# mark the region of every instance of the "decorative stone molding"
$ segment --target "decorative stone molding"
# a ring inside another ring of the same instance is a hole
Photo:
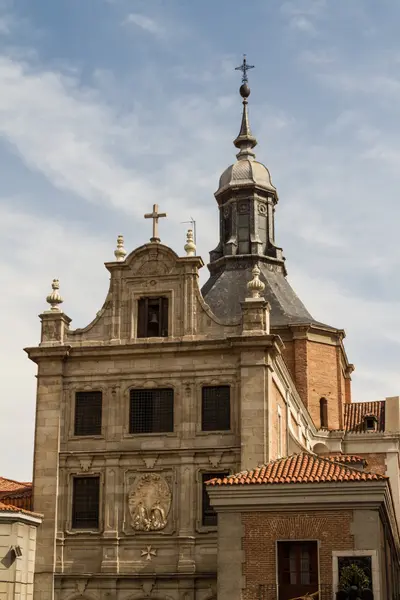
[[[218,452],[211,455],[207,458],[209,458],[210,465],[214,468],[217,468],[220,464],[224,453],[222,452]]]
[[[156,531],[164,529],[167,525],[167,521],[171,506],[172,496],[170,488],[165,478],[159,474],[155,473],[147,473],[140,476],[130,490],[128,494],[128,502],[132,528],[136,531]]]
[[[156,464],[158,459],[158,454],[157,456],[149,457],[142,457],[142,459],[147,469],[152,469],[154,468]]]
[[[93,459],[92,457],[84,457],[79,460],[81,472],[89,472],[91,468]]]
[[[77,593],[81,596],[83,596],[87,588],[89,580],[87,579],[80,579],[76,581],[76,589]]]

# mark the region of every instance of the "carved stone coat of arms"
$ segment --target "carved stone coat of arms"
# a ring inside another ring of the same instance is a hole
[[[128,500],[131,519],[131,524],[134,530],[139,531],[155,531],[164,529],[167,524],[168,515],[171,507],[171,492],[168,483],[161,475],[154,473],[141,475],[130,491]]]

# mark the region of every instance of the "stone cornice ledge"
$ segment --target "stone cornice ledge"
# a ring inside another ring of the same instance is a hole
[[[70,345],[59,345],[57,346],[48,346],[32,347],[24,348],[24,350],[28,355],[28,356],[34,363],[47,358],[54,359],[58,359],[63,360],[68,357],[72,348]]]
[[[278,509],[284,511],[299,510],[299,506],[320,507],[326,510],[329,507],[359,507],[378,508],[383,504],[392,503],[388,480],[382,481],[344,482],[331,483],[249,484],[225,486],[208,486],[207,490],[213,507],[218,511],[270,511]]]

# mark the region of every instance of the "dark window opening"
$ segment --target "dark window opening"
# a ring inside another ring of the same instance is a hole
[[[150,337],[168,337],[168,299],[161,297],[159,298],[141,298],[138,302],[138,328],[137,335],[139,338]]]
[[[100,477],[75,477],[73,480],[73,495],[72,518],[72,527],[75,529],[99,529],[99,501]]]
[[[279,591],[279,600],[286,600],[309,593],[313,594],[318,591],[318,545],[316,541],[292,541],[290,542],[278,542],[278,569]]]
[[[207,431],[230,430],[230,386],[206,386],[202,388],[202,430]]]
[[[75,410],[74,435],[78,436],[95,435],[101,435],[102,431],[102,391],[85,391],[83,392],[77,392],[75,398]]]
[[[210,500],[205,483],[206,482],[214,478],[224,478],[230,474],[227,472],[221,472],[219,473],[214,472],[210,473],[203,473],[202,476],[202,526],[217,526],[217,513],[211,505]]]
[[[321,398],[320,401],[320,420],[321,428],[328,428],[328,402],[326,398]]]
[[[130,407],[129,432],[134,434],[147,433],[154,433],[173,432],[174,428],[174,393],[172,389],[169,388],[165,389],[134,389],[130,390]]]
[[[377,428],[377,421],[376,417],[372,416],[368,417],[366,417],[364,421],[366,431],[375,431]]]

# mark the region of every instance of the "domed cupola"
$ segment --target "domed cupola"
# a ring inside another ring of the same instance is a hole
[[[239,134],[233,142],[238,151],[236,162],[225,170],[221,176],[215,196],[219,207],[220,239],[217,247],[211,252],[209,265],[210,277],[203,287],[202,292],[205,299],[216,315],[222,318],[238,318],[241,313],[240,302],[245,299],[247,292],[247,283],[251,278],[252,270],[256,264],[260,269],[260,278],[265,284],[265,296],[271,304],[271,323],[308,322],[313,319],[295,294],[287,281],[285,263],[281,248],[275,244],[275,207],[278,201],[278,196],[267,167],[255,160],[254,149],[258,142],[251,132],[248,111],[248,99],[250,95],[247,72],[250,67],[244,58],[243,63],[239,68],[243,74],[240,90],[243,106],[242,118]]]
[[[237,161],[226,169],[220,177],[218,190],[215,194],[217,201],[219,196],[228,190],[233,188],[254,186],[276,194],[276,190],[271,181],[271,177],[268,169],[261,163],[255,160],[255,154],[252,149],[257,145],[257,140],[252,134],[250,129],[248,113],[248,98],[250,94],[250,89],[247,83],[243,83],[240,89],[240,93],[243,99],[243,111],[241,127],[238,137],[234,141],[234,145],[240,150],[236,157]]]

